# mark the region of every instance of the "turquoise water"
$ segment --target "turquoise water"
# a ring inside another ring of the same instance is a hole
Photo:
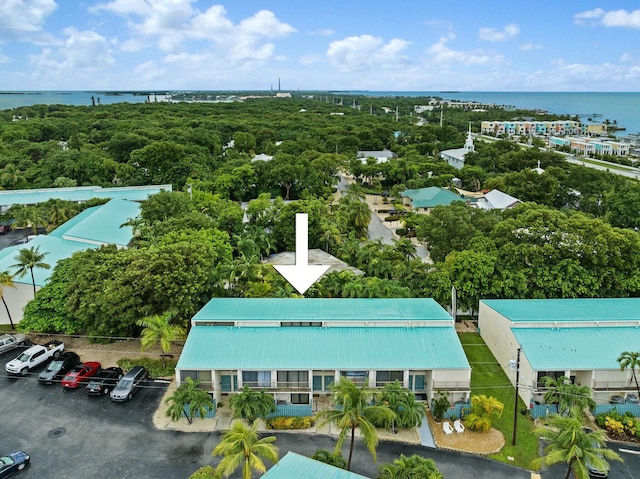
[[[606,120],[616,121],[618,126],[625,127],[626,131],[619,134],[640,132],[640,92],[436,92],[350,91],[346,93],[369,96],[434,96],[446,99],[466,101],[476,101],[484,103],[502,105],[531,110],[538,109],[546,110],[554,114],[580,115],[584,121],[591,116],[597,122]],[[147,92],[125,92],[69,91],[65,92],[41,91],[39,92],[0,92],[0,110],[38,104],[91,105],[91,97],[100,98],[100,103],[107,104],[122,102],[137,103],[147,100]]]
[[[640,92],[454,92],[392,92],[354,91],[349,93],[371,96],[435,96],[447,99],[465,101],[476,101],[489,104],[502,105],[531,110],[538,109],[546,110],[550,113],[560,115],[564,114],[575,115],[580,115],[585,122],[591,116],[597,123],[608,119],[612,122],[616,120],[618,127],[625,127],[626,131],[619,134],[640,132]],[[602,115],[594,118],[593,114]]]

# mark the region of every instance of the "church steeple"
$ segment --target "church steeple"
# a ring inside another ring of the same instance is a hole
[[[473,139],[471,133],[471,122],[469,122],[469,128],[467,138],[466,138],[464,147],[465,153],[474,152],[475,150]]]

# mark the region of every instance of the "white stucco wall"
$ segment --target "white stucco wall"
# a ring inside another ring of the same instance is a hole
[[[32,300],[34,296],[32,284],[20,283],[14,281],[14,287],[5,287],[3,290],[3,296],[12,318],[15,325],[23,319],[23,310],[27,303]],[[3,303],[0,307],[0,324],[5,325],[9,325],[10,321]],[[36,286],[36,290],[40,290],[40,287]]]

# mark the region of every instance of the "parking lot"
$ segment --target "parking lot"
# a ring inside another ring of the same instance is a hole
[[[14,477],[38,479],[130,478],[143,479],[167,478],[186,479],[203,464],[216,464],[218,460],[211,457],[211,451],[219,443],[220,432],[196,433],[157,430],[153,425],[152,418],[167,387],[166,382],[150,381],[127,403],[114,403],[107,397],[88,397],[83,389],[64,391],[59,384],[45,386],[38,383],[37,376],[42,367],[25,377],[9,378],[4,369],[6,363],[18,355],[18,350],[0,355],[0,454],[22,449],[31,455],[31,466]],[[362,444],[358,441],[354,453],[353,471],[375,479],[379,463],[394,461],[400,454],[410,455],[415,453],[434,459],[445,478],[531,479],[529,472],[481,457],[391,442],[381,443],[378,448],[378,464],[374,464]],[[318,434],[276,433],[280,456],[291,450],[309,456],[318,448],[331,450],[335,445],[335,437]],[[625,464],[614,464],[610,479],[640,479],[640,455],[624,453]],[[546,479],[564,478],[565,468],[555,467],[541,475]],[[232,477],[240,478],[240,471]]]

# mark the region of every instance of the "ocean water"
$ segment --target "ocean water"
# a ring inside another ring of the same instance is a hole
[[[433,96],[445,99],[465,101],[477,101],[482,103],[509,106],[530,110],[537,109],[546,110],[550,113],[560,115],[566,114],[580,116],[583,122],[591,117],[595,122],[601,122],[607,119],[611,122],[617,121],[617,126],[626,128],[626,131],[618,132],[618,134],[636,133],[640,132],[640,92],[395,92],[353,91],[348,93],[370,96]]]
[[[482,103],[509,106],[530,110],[541,109],[557,115],[579,115],[584,122],[590,117],[598,123],[607,119],[626,129],[617,134],[635,133],[640,132],[640,92],[457,92],[379,91],[350,91],[345,93],[367,96],[392,96],[422,97],[433,96],[445,99],[465,101],[477,101]],[[146,101],[148,92],[65,91],[39,91],[35,92],[0,92],[0,110],[39,104],[91,105],[91,97],[99,98],[101,104],[109,104],[121,102],[138,103]]]
[[[38,91],[16,92],[0,92],[0,110],[10,109],[20,107],[41,104],[49,105],[58,104],[80,106],[91,106],[92,102],[91,97],[93,96],[97,102],[99,98],[101,104],[110,104],[123,102],[132,103],[139,103],[147,100],[147,92],[116,92],[94,91]]]

